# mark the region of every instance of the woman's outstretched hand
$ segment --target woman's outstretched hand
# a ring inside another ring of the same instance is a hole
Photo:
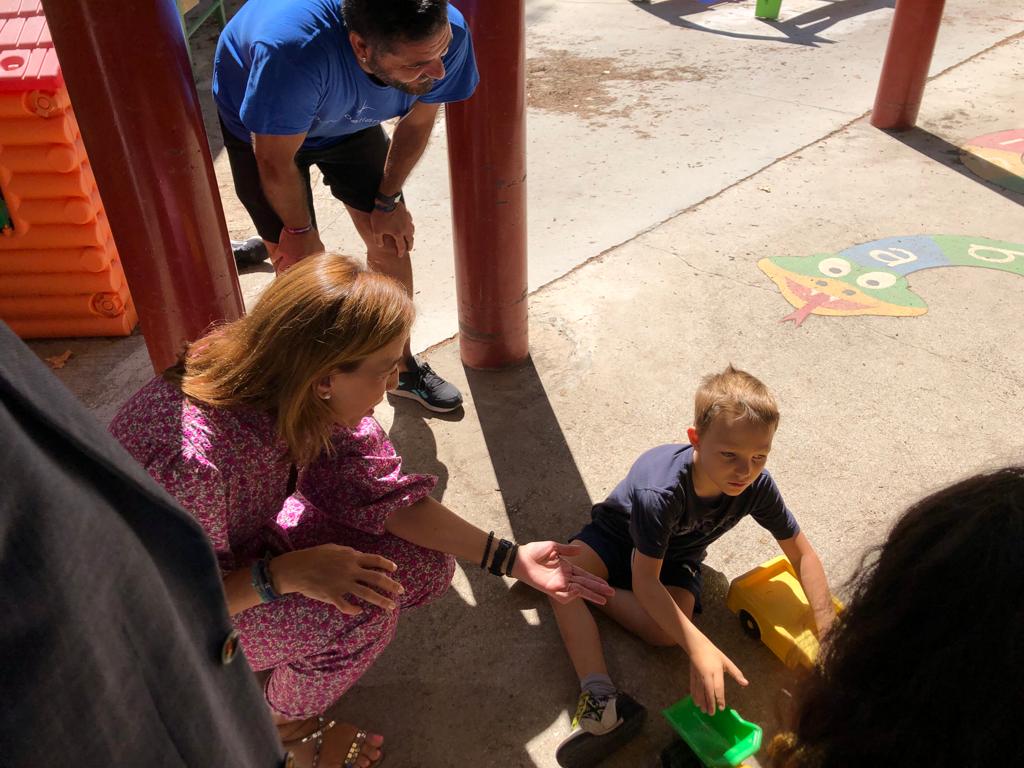
[[[310,598],[334,605],[343,613],[353,615],[361,613],[363,609],[348,600],[346,596],[354,596],[386,610],[394,610],[397,604],[388,596],[403,593],[405,588],[385,574],[394,572],[397,568],[395,563],[379,555],[360,552],[349,547],[332,544],[326,544],[305,549],[289,552],[274,558],[271,562],[271,573],[278,590],[283,593],[298,592]]]
[[[535,588],[558,601],[564,603],[576,598],[582,598],[597,604],[604,604],[614,591],[605,581],[568,561],[563,557],[577,555],[582,551],[579,545],[562,544],[552,541],[526,543],[520,545],[512,576]]]

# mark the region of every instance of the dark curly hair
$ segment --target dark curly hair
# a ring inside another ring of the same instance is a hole
[[[968,478],[917,502],[899,520],[883,544],[865,556],[860,572],[852,580],[853,596],[825,644],[820,664],[798,688],[792,734],[776,739],[770,751],[774,768],[879,768],[885,766],[928,766],[932,768],[989,768],[1023,760],[1018,724],[1024,709],[1024,466],[1014,466]]]
[[[342,0],[341,11],[346,27],[362,37],[369,43],[386,48],[392,43],[421,41],[436,33],[448,19],[448,0]]]

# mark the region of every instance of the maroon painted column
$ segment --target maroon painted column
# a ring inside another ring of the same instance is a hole
[[[135,303],[154,368],[159,372],[174,362],[184,341],[197,339],[212,321],[239,318],[244,308],[228,240],[219,193],[177,9],[174,0],[138,2],[111,0],[43,0],[44,10],[79,125]]]
[[[456,4],[470,25],[481,82],[471,99],[446,106],[461,355],[465,365],[479,369],[503,368],[521,362],[528,356],[527,307],[525,107],[524,52],[525,24],[523,0],[462,0]]]
[[[897,0],[885,57],[870,121],[872,125],[881,129],[904,130],[914,127],[918,114],[943,12],[944,0]]]

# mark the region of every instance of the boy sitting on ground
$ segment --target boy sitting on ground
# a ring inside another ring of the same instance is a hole
[[[707,547],[749,514],[773,535],[792,564],[810,601],[819,638],[825,634],[834,617],[829,588],[820,560],[764,468],[779,420],[777,403],[762,381],[729,365],[724,372],[704,377],[696,393],[694,425],[687,430],[689,444],[660,446],[643,453],[606,500],[594,506],[591,521],[572,539],[584,552],[568,559],[617,588],[602,609],[621,625],[654,646],[681,645],[690,659],[690,691],[697,705],[708,714],[725,707],[725,674],[747,686],[743,673],[693,624],[693,614],[701,611],[701,565]],[[571,735],[558,747],[557,762],[567,768],[590,766],[634,736],[643,722],[644,708],[615,687],[608,673],[595,620],[581,600],[566,604],[552,603],[560,632],[582,686]]]

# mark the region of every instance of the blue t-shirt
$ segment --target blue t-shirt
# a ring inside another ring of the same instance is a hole
[[[216,49],[213,77],[213,95],[224,123],[235,137],[248,141],[250,133],[274,135],[307,134],[303,149],[327,147],[345,136],[407,113],[416,101],[442,103],[462,100],[471,96],[479,80],[469,30],[461,13],[449,4],[448,15],[453,37],[447,53],[442,60],[447,74],[426,94],[418,97],[376,82],[358,66],[340,11],[340,0],[247,0],[223,30]]]
[[[651,449],[642,454],[605,501],[593,506],[592,517],[596,524],[621,543],[635,548],[644,555],[660,559],[701,561],[708,547],[748,514],[780,541],[798,535],[800,528],[766,469],[738,496],[722,494],[716,499],[705,500],[697,496],[693,484],[693,448],[689,445],[670,444]]]

